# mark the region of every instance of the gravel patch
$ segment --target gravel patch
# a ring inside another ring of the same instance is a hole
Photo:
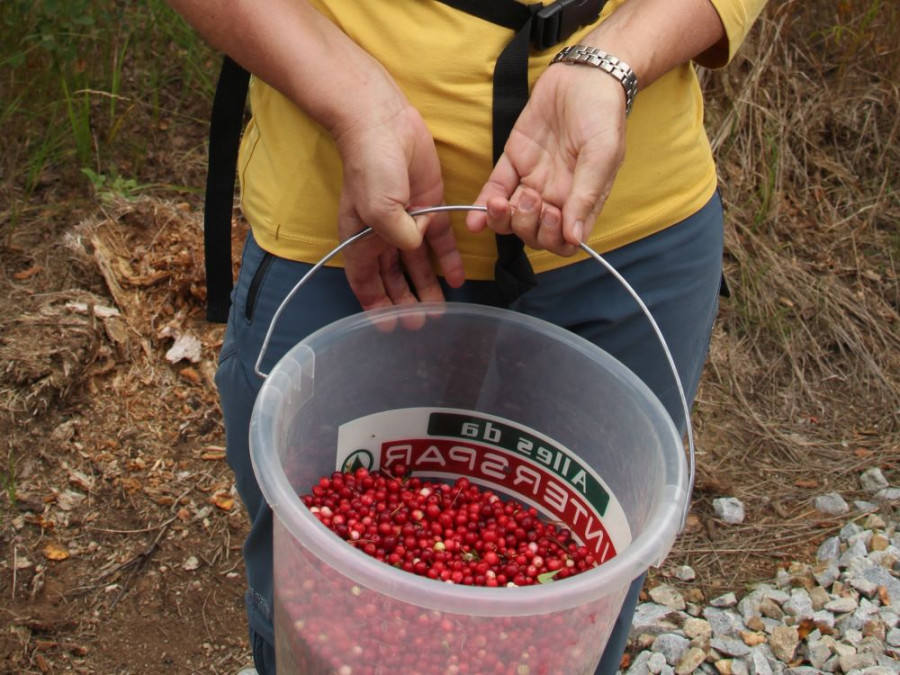
[[[639,604],[632,626],[632,645],[638,647],[624,675],[688,675],[695,672],[711,675],[898,675],[900,671],[900,525],[893,509],[900,490],[890,486],[878,469],[871,469],[859,476],[862,487],[873,495],[873,503],[856,501],[853,506],[860,512],[842,528],[839,534],[822,543],[813,563],[794,563],[769,582],[759,584],[741,597],[731,592],[700,605],[690,602],[673,586],[663,585],[650,590],[650,601]],[[838,493],[829,493],[816,500],[816,507],[825,514],[846,513],[851,509]],[[724,503],[732,516],[743,512],[742,507],[730,500]],[[693,579],[693,572],[680,567],[677,580]]]

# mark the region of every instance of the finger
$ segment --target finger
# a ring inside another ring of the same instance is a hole
[[[520,177],[505,154],[500,157],[488,179],[475,201],[476,204],[484,204],[490,206],[492,202],[502,208],[502,204],[507,204],[511,196],[519,184]],[[472,232],[480,232],[489,226],[489,215],[479,211],[472,211],[467,215],[466,226]]]
[[[486,224],[487,228],[498,234],[513,234],[512,221],[513,208],[511,203],[506,198],[496,197],[491,197],[486,204]]]
[[[577,246],[588,236],[612,188],[613,182],[624,155],[624,150],[619,148],[610,148],[606,144],[602,147],[585,146],[578,158],[573,175],[571,191],[563,206],[563,237],[568,243]]]
[[[518,187],[511,200],[513,210],[511,219],[512,231],[528,245],[537,248],[537,235],[542,209],[541,195],[531,188]]]
[[[368,310],[393,304],[384,286],[380,271],[379,256],[368,247],[368,251],[361,251],[356,254],[345,255],[345,274],[352,291],[360,303],[363,310]]]
[[[456,288],[462,285],[465,280],[465,273],[462,258],[459,252],[449,217],[445,214],[432,214],[434,217],[428,225],[425,234],[426,240],[438,263],[438,267],[450,286]],[[429,269],[433,270],[429,259]]]
[[[419,247],[422,243],[424,233],[420,225],[410,216],[402,205],[392,202],[382,204],[380,208],[373,209],[365,214],[361,214],[363,222],[374,229],[388,244],[402,250],[411,250]]]
[[[401,253],[404,268],[407,276],[418,299],[423,302],[440,302],[444,300],[444,294],[433,266],[427,249],[423,247],[414,251]]]
[[[401,255],[411,258],[427,256],[427,251],[423,247],[414,251],[405,253],[390,250],[381,256],[381,274],[385,289],[394,306],[418,304],[418,299],[411,289],[405,273],[405,268],[399,264]],[[418,312],[401,314],[400,321],[404,327],[411,330],[418,330],[425,324],[425,314]],[[421,266],[417,266],[417,274],[423,274]],[[431,274],[434,277],[433,270]]]
[[[545,249],[562,256],[571,256],[578,250],[564,239],[562,227],[562,214],[558,208],[545,203],[541,216],[540,224],[537,234],[537,248]]]

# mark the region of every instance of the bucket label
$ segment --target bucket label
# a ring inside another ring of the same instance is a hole
[[[378,413],[347,422],[339,428],[336,470],[347,471],[362,467],[372,470],[403,464],[418,476],[452,480],[462,475],[475,483],[511,496],[535,508],[547,519],[561,522],[602,563],[631,544],[631,531],[621,505],[600,476],[577,455],[549,438],[522,425],[497,417],[465,410],[434,408],[408,408]]]

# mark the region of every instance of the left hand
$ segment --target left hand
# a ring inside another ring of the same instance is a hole
[[[622,86],[607,74],[589,66],[557,64],[548,68],[535,84],[532,95],[513,128],[502,155],[475,202],[487,205],[487,212],[471,212],[465,220],[470,231],[479,232],[487,227],[501,234],[515,233],[531,248],[548,250],[563,256],[572,256],[587,237],[610,192],[625,151],[625,96]]]

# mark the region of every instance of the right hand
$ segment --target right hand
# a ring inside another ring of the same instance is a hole
[[[346,274],[351,288],[364,310],[419,301],[442,301],[444,297],[431,258],[432,252],[448,284],[456,288],[464,282],[463,265],[447,215],[439,213],[413,218],[407,213],[411,208],[442,204],[443,184],[440,165],[432,137],[419,113],[397,92],[393,107],[364,104],[358,107],[367,114],[354,124],[349,124],[334,134],[343,162],[343,182],[338,215],[338,231],[342,242],[368,226],[375,232],[343,250]]]

